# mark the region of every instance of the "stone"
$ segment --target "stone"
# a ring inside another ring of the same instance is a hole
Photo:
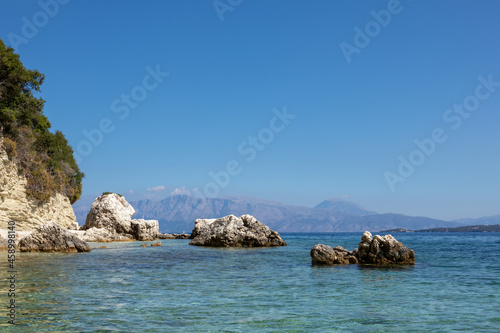
[[[0,237],[0,251],[4,251],[8,250],[8,239],[1,236]]]
[[[131,233],[134,237],[136,239],[140,241],[150,241],[158,239],[159,222],[156,220],[152,220],[136,219],[131,221]]]
[[[146,244],[141,244],[140,247],[148,247],[148,245]]]
[[[108,193],[99,197],[94,201],[88,214],[84,225],[84,229],[97,228],[105,228],[109,230],[113,230],[120,234],[132,234],[131,225],[131,218],[135,211],[133,207],[127,202],[123,196],[115,193]]]
[[[55,222],[48,222],[41,227],[37,229],[30,235],[20,240],[19,245],[20,252],[91,252],[91,249],[89,245],[67,230],[59,225]]]
[[[175,234],[172,234],[175,239],[190,239],[191,237],[191,235],[186,233],[177,234],[173,233]]]
[[[372,240],[359,243],[357,256],[360,263],[367,264],[415,264],[415,252],[396,240],[392,235],[381,236],[376,234]]]
[[[314,246],[310,253],[312,260],[312,264],[317,265],[357,264],[355,263],[364,264],[389,265],[402,265],[415,264],[415,252],[407,247],[390,235],[382,236],[376,234],[373,238],[371,232],[365,231],[362,236],[361,241],[356,249],[350,252],[339,246],[332,248],[326,245],[318,244]]]
[[[160,241],[159,241],[155,243],[153,243],[149,246],[156,247],[162,246],[162,245]]]
[[[85,230],[68,230],[72,233],[81,239],[86,242],[113,242],[130,241],[134,240],[133,236],[129,234],[119,234],[113,230],[109,230],[105,228],[92,228]]]
[[[319,244],[314,246],[310,254],[312,258],[312,263],[316,265],[325,265],[348,264],[354,264],[359,263],[354,252],[350,252],[346,250],[340,246],[333,248],[326,245]]]
[[[87,216],[85,224],[78,230],[73,232],[86,241],[93,242],[129,241],[131,240],[150,241],[158,239],[159,229],[159,224],[157,220],[131,219],[135,211],[122,195],[114,193],[106,193],[96,199],[92,205],[90,210]]]
[[[216,219],[199,219],[195,221],[195,225],[191,234],[191,239],[190,245],[220,247],[259,247],[282,246],[286,246],[286,243],[276,231],[272,231],[266,226],[250,215],[244,215],[237,217],[232,215]]]
[[[372,241],[372,235],[369,231],[365,231],[362,236],[361,241],[364,242],[368,242],[368,243]]]
[[[32,231],[40,227],[49,221],[55,221],[64,228],[69,228],[77,221],[69,199],[62,194],[57,193],[45,201],[39,201],[29,198],[27,194],[27,179],[19,170],[16,164],[9,159],[3,143],[3,139],[0,137],[0,229],[8,229],[8,221],[16,221],[16,231]]]

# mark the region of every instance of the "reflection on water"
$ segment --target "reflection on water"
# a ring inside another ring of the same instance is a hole
[[[106,330],[155,332],[160,331],[232,331],[237,332],[260,331],[363,331],[380,330],[396,332],[422,330],[438,331],[458,329],[474,331],[495,331],[500,321],[500,260],[497,254],[500,248],[497,234],[425,235],[399,235],[395,237],[416,251],[417,264],[413,266],[393,267],[377,267],[362,265],[346,265],[331,267],[311,265],[309,251],[317,243],[355,248],[362,234],[284,234],[288,247],[259,249],[214,249],[188,246],[189,240],[162,240],[163,247],[140,248],[139,242],[106,244],[107,249],[97,249],[85,254],[21,254],[18,262],[18,326],[12,327],[1,321],[1,330],[22,332],[41,331],[53,332]],[[6,261],[1,261],[2,280],[6,277]],[[7,292],[2,284],[2,295]]]

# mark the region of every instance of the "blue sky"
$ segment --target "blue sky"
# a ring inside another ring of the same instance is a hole
[[[245,195],[311,207],[329,197],[342,197],[379,212],[392,212],[448,219],[499,214],[500,116],[500,84],[499,3],[495,1],[271,1],[86,1],[68,0],[14,1],[0,2],[0,37],[20,54],[24,65],[47,75],[41,95],[46,101],[45,113],[55,129],[63,131],[80,158],[80,166],[85,175],[84,196],[92,198],[106,190],[122,193],[130,200],[167,197],[171,192],[195,191],[200,195]]]

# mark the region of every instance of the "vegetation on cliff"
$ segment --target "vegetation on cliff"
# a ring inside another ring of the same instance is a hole
[[[45,76],[36,70],[29,70],[24,67],[17,54],[0,39],[0,128],[5,148],[10,159],[15,161],[28,180],[27,191],[31,198],[41,201],[46,200],[56,193],[61,193],[67,196],[72,203],[78,200],[82,191],[82,180],[84,175],[79,169],[73,155],[73,151],[63,134],[59,130],[54,133],[50,131],[51,125],[47,117],[43,114],[44,100],[36,96],[40,91]]]

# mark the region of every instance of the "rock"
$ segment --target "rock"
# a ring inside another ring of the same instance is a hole
[[[84,225],[84,229],[97,228],[105,228],[109,230],[113,230],[120,234],[132,234],[131,225],[131,218],[135,211],[133,207],[126,201],[124,197],[114,193],[108,193],[99,197],[94,201],[88,214]]]
[[[280,246],[286,246],[286,243],[277,232],[271,230],[252,216],[246,215],[239,217],[232,215],[217,219],[199,219],[195,221],[195,225],[192,232],[190,245],[221,247],[257,247]]]
[[[0,229],[8,229],[8,221],[16,221],[16,231],[32,231],[42,226],[49,221],[55,221],[63,227],[68,228],[76,222],[76,218],[69,199],[62,194],[58,193],[54,195],[45,201],[39,201],[29,198],[27,194],[27,180],[25,176],[19,172],[17,165],[9,159],[3,143],[3,139],[0,137]]]
[[[148,245],[146,244],[141,244],[140,247],[148,247]]]
[[[128,234],[118,234],[115,230],[111,231],[105,228],[89,228],[91,229],[74,231],[75,230],[69,230],[70,232],[86,242],[105,242],[126,241],[133,241],[134,239],[132,235]]]
[[[150,241],[158,239],[159,222],[156,220],[151,220],[137,219],[131,221],[131,232],[135,239],[142,241]]]
[[[155,243],[153,243],[149,246],[155,247],[162,246],[161,242],[159,241]]]
[[[102,246],[93,248],[94,249],[107,249],[107,247],[105,246]]]
[[[0,236],[0,251],[3,251],[8,250],[8,239],[5,238]]]
[[[186,233],[177,234],[175,233],[173,234],[172,234],[175,239],[190,239],[191,237],[191,235]]]
[[[415,256],[414,251],[408,248],[398,241],[391,235],[381,236],[376,234],[372,239],[372,234],[366,230],[362,236],[362,240],[354,251],[350,252],[339,246],[332,248],[328,246],[320,244],[314,246],[310,253],[312,260],[312,264],[319,265],[354,264],[358,263],[363,264],[377,264],[381,265],[400,264],[415,264]]]
[[[360,263],[369,264],[415,264],[415,252],[396,240],[392,235],[381,236],[376,234],[372,240],[359,243],[357,256]]]
[[[30,235],[20,240],[19,247],[21,252],[90,252],[91,250],[89,245],[56,223],[54,222],[49,222],[36,230]]]
[[[169,234],[167,233],[163,234],[159,233],[158,236],[159,239],[175,239],[175,236],[173,234]]]
[[[190,239],[191,237],[191,235],[186,233],[176,234],[178,233],[170,234],[166,233],[164,234],[158,234],[158,238],[161,239]]]
[[[362,236],[361,241],[364,242],[371,242],[372,240],[372,235],[369,231],[365,231]]]
[[[312,263],[316,265],[324,265],[347,264],[354,264],[359,263],[355,255],[355,252],[350,252],[339,246],[332,248],[329,246],[318,244],[313,247],[310,254],[312,258]]]
[[[127,202],[123,196],[113,193],[107,193],[97,198],[92,205],[90,211],[87,216],[85,224],[76,233],[83,239],[87,241],[96,242],[125,241],[133,240],[150,241],[158,239],[159,228],[159,224],[157,220],[131,219],[135,211],[131,205]]]

